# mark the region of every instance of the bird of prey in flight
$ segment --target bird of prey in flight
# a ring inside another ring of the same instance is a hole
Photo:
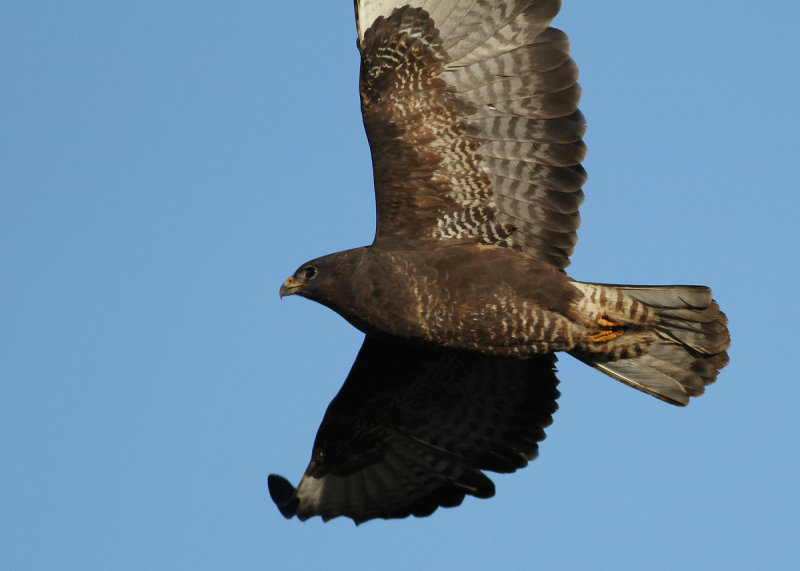
[[[707,287],[615,285],[575,281],[564,272],[576,241],[582,199],[585,120],[579,110],[578,68],[569,55],[568,36],[549,25],[561,6],[559,0],[356,0],[361,106],[373,163],[377,224],[373,245],[331,254],[303,264],[280,288],[281,296],[298,294],[332,308],[366,335],[348,377],[323,418],[306,472],[296,488],[279,475],[269,476],[269,493],[285,517],[350,517],[358,524],[369,519],[429,515],[439,507],[458,506],[466,495],[489,498],[495,486],[483,471],[514,472],[532,460],[557,407],[556,351],[565,352],[613,378],[668,403],[682,406],[701,394],[726,364],[730,340],[725,318]]]

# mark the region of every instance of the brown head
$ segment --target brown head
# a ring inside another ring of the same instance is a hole
[[[325,305],[338,312],[347,307],[349,301],[352,297],[352,285],[358,271],[362,266],[367,248],[357,248],[323,256],[302,264],[282,285],[280,289],[280,296],[299,295]]]

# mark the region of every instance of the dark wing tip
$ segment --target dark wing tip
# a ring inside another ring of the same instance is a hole
[[[283,516],[289,519],[296,515],[297,509],[299,504],[299,500],[296,496],[296,490],[292,484],[282,476],[271,473],[268,477],[268,485],[270,496]]]

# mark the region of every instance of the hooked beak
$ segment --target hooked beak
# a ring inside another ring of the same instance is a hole
[[[287,279],[282,285],[279,293],[281,298],[297,293],[298,290],[308,284],[299,282],[295,282],[293,275]]]

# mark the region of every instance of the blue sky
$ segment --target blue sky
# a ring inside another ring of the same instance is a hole
[[[731,322],[731,363],[705,396],[680,410],[638,393],[565,356],[560,360],[561,408],[536,461],[516,475],[496,475],[497,495],[420,519],[370,523],[284,521],[267,496],[266,476],[275,471],[297,482],[307,463],[317,425],[355,357],[362,335],[326,308],[297,297],[279,301],[278,288],[301,262],[325,253],[369,243],[375,230],[370,165],[357,99],[358,64],[351,1],[310,3],[6,2],[0,6],[0,269],[0,567],[7,569],[211,569],[374,568],[711,569],[791,568],[800,560],[797,537],[800,385],[796,368],[798,156],[800,126],[796,4],[777,1],[759,7],[750,2],[566,2],[555,24],[569,33],[580,69],[589,153],[584,220],[570,273],[575,279],[624,283],[698,283],[710,285]]]

